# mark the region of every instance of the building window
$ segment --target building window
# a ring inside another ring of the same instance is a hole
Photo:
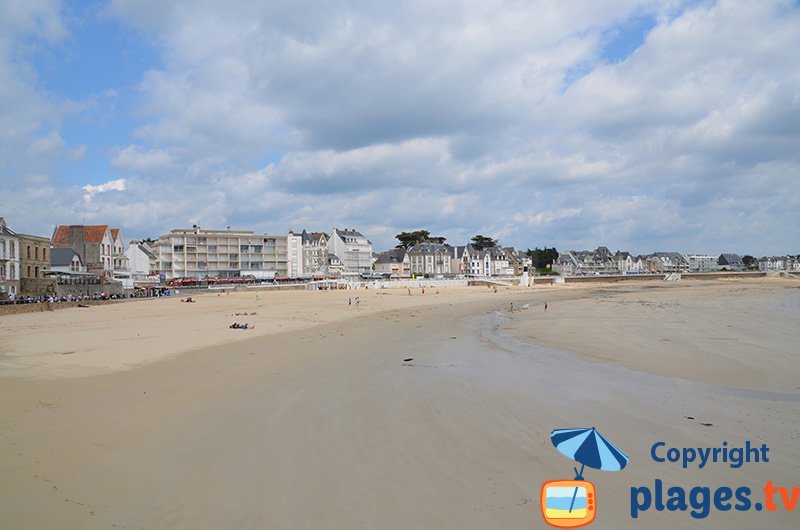
[[[31,248],[28,244],[27,249],[27,258],[30,259],[31,257]]]
[[[31,265],[27,266],[27,276],[25,277],[30,278],[31,276]],[[30,250],[30,247],[28,247],[28,250]]]
[[[39,267],[37,267],[39,266],[35,267],[35,277],[38,278],[39,278]]]
[[[35,247],[35,259],[38,260],[39,258],[39,247]]]
[[[47,258],[47,250],[48,249],[44,248],[42,250],[42,260],[46,260]]]

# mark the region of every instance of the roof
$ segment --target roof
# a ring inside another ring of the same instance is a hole
[[[736,254],[724,253],[717,259],[721,262],[728,264],[735,264],[742,263],[741,257]]]
[[[52,248],[50,255],[51,266],[70,266],[73,260],[74,256],[78,256],[79,261],[80,257],[76,252],[70,248]]]
[[[50,241],[50,239],[46,237],[28,234],[17,233],[16,235],[20,238],[23,239],[28,239],[38,241],[41,243],[45,243],[49,245]]]
[[[366,237],[361,234],[361,233],[354,229],[335,229],[334,231],[341,236],[358,237]]]
[[[399,263],[404,261],[406,252],[404,248],[395,248],[379,253],[377,257],[376,263],[380,264],[383,263]]]
[[[112,237],[115,240],[119,238],[120,229],[116,228],[110,228]]]
[[[313,243],[318,242],[322,238],[328,239],[327,233],[321,232],[308,232],[304,229],[301,235],[302,241],[304,244],[309,243]]]
[[[59,225],[55,231],[52,240],[54,244],[69,244],[72,231],[78,229],[83,229],[84,241],[88,243],[100,243],[109,227],[108,225]]]
[[[136,246],[150,259],[157,259],[157,256],[146,247],[145,245],[141,244],[137,244]]]
[[[445,253],[450,254],[452,251],[452,247],[444,244],[426,242],[414,245],[408,249],[408,253]]]
[[[0,217],[0,234],[8,236],[16,236],[17,234],[12,230],[7,227],[4,217]]]

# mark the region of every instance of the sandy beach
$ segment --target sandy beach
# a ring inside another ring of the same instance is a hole
[[[595,426],[630,455],[630,465],[619,473],[587,472],[598,491],[597,528],[797,528],[798,511],[711,511],[707,518],[695,519],[688,512],[646,511],[630,518],[630,489],[663,480],[666,486],[751,486],[755,502],[767,480],[786,487],[800,484],[800,387],[797,346],[800,341],[800,281],[771,278],[763,280],[652,282],[500,289],[475,288],[403,291],[273,292],[199,296],[193,305],[172,298],[0,317],[0,528],[472,529],[547,528],[539,513],[539,489],[546,480],[571,479],[573,462],[554,449],[548,435],[555,428]],[[718,462],[700,470],[652,461],[650,449],[657,440],[677,448],[743,445],[748,440],[770,446],[770,461],[734,468]],[[255,323],[255,330],[229,330],[232,322]]]

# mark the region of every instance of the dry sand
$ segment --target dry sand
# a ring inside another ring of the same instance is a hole
[[[401,292],[269,293],[256,302],[253,293],[199,298],[195,305],[168,299],[0,318],[0,528],[524,529],[546,527],[538,512],[539,489],[545,480],[571,477],[572,462],[552,448],[548,432],[559,427],[595,426],[629,453],[632,461],[623,472],[587,472],[599,491],[597,528],[796,528],[798,512],[714,512],[700,521],[686,513],[644,512],[636,521],[629,517],[629,489],[661,478],[668,485],[750,486],[758,490],[768,479],[785,486],[798,485],[800,425],[797,358],[799,281],[752,281],[538,288],[506,290],[464,289],[409,297]],[[677,448],[743,444],[746,439],[769,444],[771,461],[734,470],[718,463],[701,472],[650,460],[649,447],[660,439]],[[228,330],[232,312],[255,310],[256,331]],[[363,300],[357,308],[345,304],[354,294]],[[508,313],[510,302],[531,309]],[[720,373],[712,368],[722,360],[731,365]]]

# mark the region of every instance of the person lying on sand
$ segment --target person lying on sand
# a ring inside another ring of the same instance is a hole
[[[181,302],[190,303],[195,303],[195,301],[192,297],[188,297],[185,299],[181,299]]]
[[[242,324],[236,323],[235,323],[228,327],[231,329],[244,329],[242,330],[254,329],[255,327],[254,325],[250,325],[247,323]]]

